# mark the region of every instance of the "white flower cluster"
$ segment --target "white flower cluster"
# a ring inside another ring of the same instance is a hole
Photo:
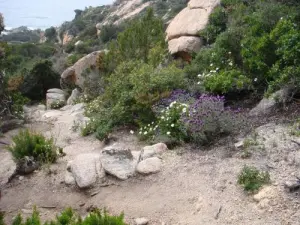
[[[214,65],[212,62],[210,65],[210,69],[208,71],[201,74],[197,74],[199,75],[197,77],[201,80],[196,84],[201,84],[204,79],[208,78],[217,74],[220,70],[220,68],[218,67],[214,68],[213,69]],[[228,64],[229,67],[233,67],[233,61],[230,59],[226,60],[228,61],[222,61],[223,65]],[[231,52],[228,52],[229,55],[231,55]]]
[[[172,134],[172,129],[178,127],[178,122],[180,121],[177,121],[182,113],[187,113],[188,111],[189,106],[186,104],[173,101],[166,109],[161,111],[161,115],[158,119],[158,123],[152,122],[152,123],[140,128],[139,132],[139,136],[140,135],[144,137],[150,137],[155,135],[158,130],[159,129],[162,134],[165,134],[171,136]]]

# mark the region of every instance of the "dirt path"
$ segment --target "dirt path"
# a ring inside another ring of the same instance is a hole
[[[170,225],[229,224],[248,224],[257,225],[268,224],[272,225],[287,224],[300,224],[300,205],[297,193],[287,193],[282,185],[284,181],[297,174],[298,168],[287,159],[289,154],[288,149],[294,152],[295,146],[283,149],[280,142],[277,147],[280,151],[269,150],[267,145],[264,154],[258,153],[249,159],[240,159],[238,150],[232,151],[222,146],[206,152],[200,151],[190,151],[190,146],[185,146],[168,152],[163,155],[163,167],[161,172],[148,176],[142,176],[138,175],[126,181],[119,181],[111,177],[107,178],[110,185],[103,187],[97,186],[88,190],[79,190],[78,188],[65,186],[64,175],[67,161],[71,159],[77,154],[85,152],[99,152],[103,146],[92,137],[82,138],[72,135],[61,144],[65,145],[64,151],[68,154],[66,158],[61,159],[48,170],[40,170],[29,176],[15,178],[3,188],[0,203],[0,208],[5,211],[8,222],[19,211],[26,215],[31,212],[32,206],[36,205],[39,209],[43,219],[51,219],[64,208],[71,206],[84,216],[91,206],[106,208],[113,214],[125,213],[126,219],[132,225],[134,218],[145,217],[150,219],[149,225],[159,225],[166,224]],[[244,164],[255,165],[270,172],[272,183],[270,187],[272,191],[260,200],[254,200],[252,195],[246,195],[236,183],[238,174]],[[133,148],[139,149],[141,145],[135,137],[124,132],[119,132],[117,141]],[[50,130],[41,123],[35,127],[40,130]],[[56,122],[51,126],[51,130],[55,129]],[[15,131],[7,134],[8,139]],[[0,155],[5,150],[1,149]],[[98,193],[91,197],[92,193]]]

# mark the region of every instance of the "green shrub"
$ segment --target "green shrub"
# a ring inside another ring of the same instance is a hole
[[[184,131],[182,123],[183,122],[179,119],[181,118],[183,114],[187,115],[189,114],[188,110],[189,106],[186,104],[174,101],[165,109],[161,111],[159,116],[156,122],[149,123],[148,125],[142,126],[139,130],[139,135],[142,139],[155,138],[155,136],[160,136],[158,135],[172,137],[174,140],[179,141],[186,141],[188,137]]]
[[[227,18],[228,20],[226,11],[223,7],[219,6],[217,7],[216,7],[211,15],[210,15],[208,24],[204,30],[200,32],[200,36],[203,36],[208,44],[214,43],[216,39],[217,36],[222,32],[226,30]]]
[[[27,129],[23,131],[20,131],[18,135],[17,135],[12,138],[13,142],[13,145],[9,146],[8,149],[12,154],[15,160],[18,161],[22,160],[25,156],[32,157],[37,161],[43,164],[44,163],[51,163],[55,162],[58,156],[57,153],[58,148],[54,145],[54,141],[51,137],[51,139],[46,139],[43,135],[30,131]]]
[[[40,217],[39,212],[35,209],[30,217],[26,218],[25,222],[20,214],[15,217],[12,223],[14,225],[30,225],[28,224],[35,225],[75,225],[73,224],[82,225],[96,225],[94,224],[101,225],[127,225],[124,221],[124,215],[122,214],[119,216],[112,216],[108,214],[105,210],[103,211],[96,209],[87,216],[84,218],[82,218],[77,214],[70,208],[64,210],[61,214],[57,215],[55,219],[49,222],[42,223]],[[0,225],[5,225],[2,213],[0,216]]]
[[[48,61],[49,60],[45,60],[39,62],[35,64],[31,70],[30,69],[29,73],[25,74],[23,83],[20,88],[21,93],[25,96],[33,100],[41,100],[45,98],[48,89],[52,88],[56,88],[60,86],[59,83],[59,74],[58,74],[53,70],[52,66],[52,62]]]
[[[262,172],[257,169],[257,168],[249,166],[244,166],[238,177],[238,184],[239,184],[243,187],[245,191],[249,191],[252,192],[256,191],[265,184],[271,183],[270,182],[270,176],[268,172]]]
[[[21,94],[20,92],[13,92],[12,94],[11,92],[11,97],[13,102],[12,109],[13,113],[19,117],[22,117],[23,113],[23,106],[28,103],[29,103],[30,100],[22,95]]]

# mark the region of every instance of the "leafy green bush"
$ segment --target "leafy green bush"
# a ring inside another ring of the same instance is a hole
[[[268,172],[262,172],[257,169],[257,168],[249,166],[244,166],[238,177],[238,184],[239,184],[243,187],[245,191],[249,191],[252,192],[256,191],[265,184],[271,183],[270,182],[270,176]]]
[[[30,131],[27,129],[23,131],[20,131],[18,135],[17,135],[12,138],[13,142],[13,145],[9,146],[8,149],[12,154],[15,160],[18,161],[22,160],[25,156],[32,157],[37,161],[43,164],[44,163],[52,163],[56,161],[58,156],[57,153],[58,148],[54,145],[54,141],[51,137],[51,139],[46,139],[43,135]]]
[[[111,216],[105,211],[101,211],[97,209],[92,212],[86,217],[84,219],[82,218],[78,215],[70,208],[63,210],[63,212],[59,215],[57,215],[56,219],[49,222],[43,223],[41,221],[39,213],[35,208],[31,216],[26,219],[26,221],[25,222],[20,214],[15,217],[12,223],[14,225],[42,225],[40,224],[47,225],[70,225],[74,224],[81,225],[96,225],[94,224],[101,225],[127,225],[124,221],[124,215],[122,214],[119,216]],[[3,214],[0,214],[0,225],[5,225],[4,221],[4,217]]]
[[[226,93],[239,92],[242,90],[252,89],[262,94],[266,90],[273,92],[285,85],[293,85],[298,87],[299,82],[298,78],[300,69],[298,68],[299,50],[299,13],[299,5],[275,0],[253,1],[223,0],[221,6],[217,7],[210,16],[209,23],[206,29],[200,33],[207,39],[209,46],[202,48],[193,61],[191,65],[186,68],[187,77],[195,82],[198,81],[197,74],[207,75],[212,71],[218,71],[210,76],[202,79],[200,83],[206,91],[216,93]],[[231,64],[225,63],[230,60]],[[209,66],[213,65],[214,69]],[[229,86],[233,84],[232,88]]]

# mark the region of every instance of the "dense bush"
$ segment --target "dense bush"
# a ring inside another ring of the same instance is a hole
[[[265,184],[271,183],[270,182],[270,176],[268,172],[262,172],[257,169],[257,168],[249,166],[244,166],[238,177],[238,184],[239,184],[243,187],[245,191],[249,191],[252,192],[256,191]]]
[[[59,87],[59,74],[56,73],[52,68],[52,63],[47,60],[36,63],[34,66],[24,77],[24,80],[20,88],[21,93],[25,96],[33,100],[40,100],[44,99],[48,89],[52,88],[56,88]]]
[[[298,77],[299,72],[297,59],[299,58],[299,19],[299,6],[295,4],[291,6],[290,3],[275,0],[257,1],[247,1],[223,0],[221,6],[217,7],[211,15],[209,21],[207,28],[201,33],[210,45],[200,51],[195,58],[190,66],[186,67],[186,72],[189,78],[200,83],[206,91],[216,93],[237,93],[243,90],[252,90],[257,91],[262,94],[267,89],[272,92],[280,88],[284,85],[293,85],[298,86]],[[197,78],[200,73],[201,79]]]
[[[111,216],[105,211],[101,211],[97,209],[90,213],[89,214],[89,215],[84,218],[82,218],[78,215],[70,208],[64,210],[61,214],[57,215],[55,219],[49,222],[43,223],[41,221],[39,213],[35,208],[34,210],[31,216],[31,217],[26,218],[25,222],[20,214],[15,217],[12,223],[14,225],[42,225],[40,224],[47,225],[71,225],[75,224],[80,225],[96,225],[94,224],[101,225],[125,225],[123,213],[119,216]],[[4,219],[4,215],[0,213],[0,225],[5,225]]]
[[[51,163],[56,161],[58,155],[57,153],[58,149],[54,144],[54,140],[52,139],[46,139],[43,135],[30,131],[27,129],[23,131],[20,131],[18,135],[14,136],[12,139],[14,144],[7,148],[12,154],[14,158],[17,162],[23,159],[27,156],[28,157],[32,157],[37,161],[43,164],[44,163]]]

